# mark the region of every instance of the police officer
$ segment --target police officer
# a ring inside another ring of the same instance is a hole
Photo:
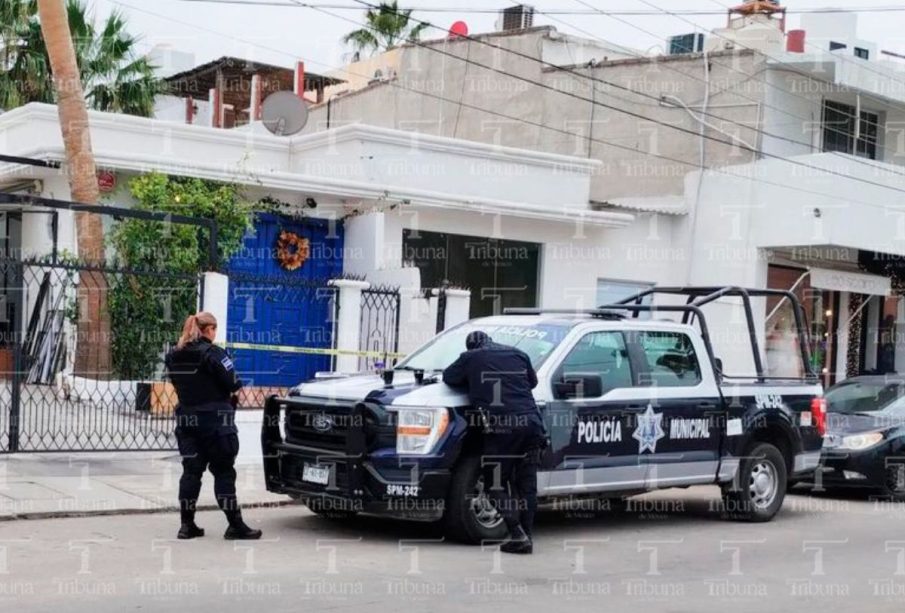
[[[183,471],[179,486],[181,525],[177,538],[188,539],[204,536],[204,531],[195,524],[196,503],[200,492],[202,475],[207,468],[214,475],[214,487],[217,503],[227,518],[229,525],[224,535],[226,539],[259,539],[263,532],[251,528],[244,523],[236,498],[236,473],[234,465],[239,448],[238,433],[234,420],[236,393],[242,385],[237,377],[233,363],[225,350],[213,344],[217,328],[216,318],[208,312],[200,312],[187,318],[177,345],[166,357],[165,362],[169,376],[176,390],[179,402],[176,411],[176,434],[179,451],[182,457]]]
[[[472,406],[483,414],[485,422],[483,478],[491,501],[503,517],[510,536],[501,546],[501,550],[508,553],[530,554],[533,550],[532,531],[537,504],[537,472],[546,438],[543,422],[531,391],[537,384],[536,374],[528,356],[516,348],[496,343],[483,331],[474,331],[466,338],[466,351],[443,372],[443,381],[449,385],[466,387]]]

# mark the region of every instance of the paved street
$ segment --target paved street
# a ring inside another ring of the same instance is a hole
[[[174,541],[177,519],[174,513],[0,522],[0,606],[32,611],[91,610],[96,612],[204,610],[276,612],[305,610],[372,611],[405,610],[459,611],[466,607],[504,611],[598,610],[617,611],[902,611],[905,601],[905,506],[856,499],[792,496],[774,523],[757,525],[725,523],[711,510],[718,492],[714,487],[664,492],[639,499],[633,512],[592,518],[580,514],[544,513],[538,526],[537,553],[531,557],[509,557],[488,549],[441,542],[432,527],[368,518],[342,524],[318,518],[299,507],[247,511],[249,522],[265,531],[265,540],[251,545],[222,541],[223,518],[213,511],[200,515],[199,523],[209,531],[207,537],[191,542]]]

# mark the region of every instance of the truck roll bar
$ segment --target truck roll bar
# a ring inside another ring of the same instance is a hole
[[[744,378],[725,374],[717,366],[708,326],[701,307],[727,297],[741,298],[746,316],[748,334],[758,382],[763,382],[767,379],[758,341],[753,309],[751,303],[751,297],[772,297],[789,300],[792,305],[801,357],[804,365],[805,379],[816,379],[817,375],[812,369],[807,330],[802,306],[796,295],[788,290],[743,288],[736,286],[703,286],[699,287],[653,287],[635,294],[616,303],[586,310],[523,308],[511,308],[503,310],[505,315],[579,314],[608,319],[622,318],[620,311],[629,311],[633,319],[637,319],[640,313],[683,313],[682,323],[687,325],[697,320],[713,368],[721,377]],[[643,305],[642,301],[657,294],[687,296],[686,305]]]

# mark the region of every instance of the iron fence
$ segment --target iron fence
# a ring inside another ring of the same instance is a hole
[[[398,288],[382,287],[373,287],[362,292],[360,324],[360,351],[368,353],[359,358],[359,370],[364,371],[382,367],[389,367],[395,363],[399,345],[399,334],[401,297]]]
[[[184,318],[198,307],[199,277],[74,263],[0,260],[0,385],[0,452],[31,451],[166,450],[175,448],[173,414],[177,398],[171,386],[164,381],[163,359],[168,346],[177,338]]]

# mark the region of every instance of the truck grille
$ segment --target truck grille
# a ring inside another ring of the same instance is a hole
[[[355,427],[361,428],[361,424],[355,424],[354,405],[323,404],[287,402],[285,413],[285,432],[286,442],[315,448],[345,453],[350,432]]]

